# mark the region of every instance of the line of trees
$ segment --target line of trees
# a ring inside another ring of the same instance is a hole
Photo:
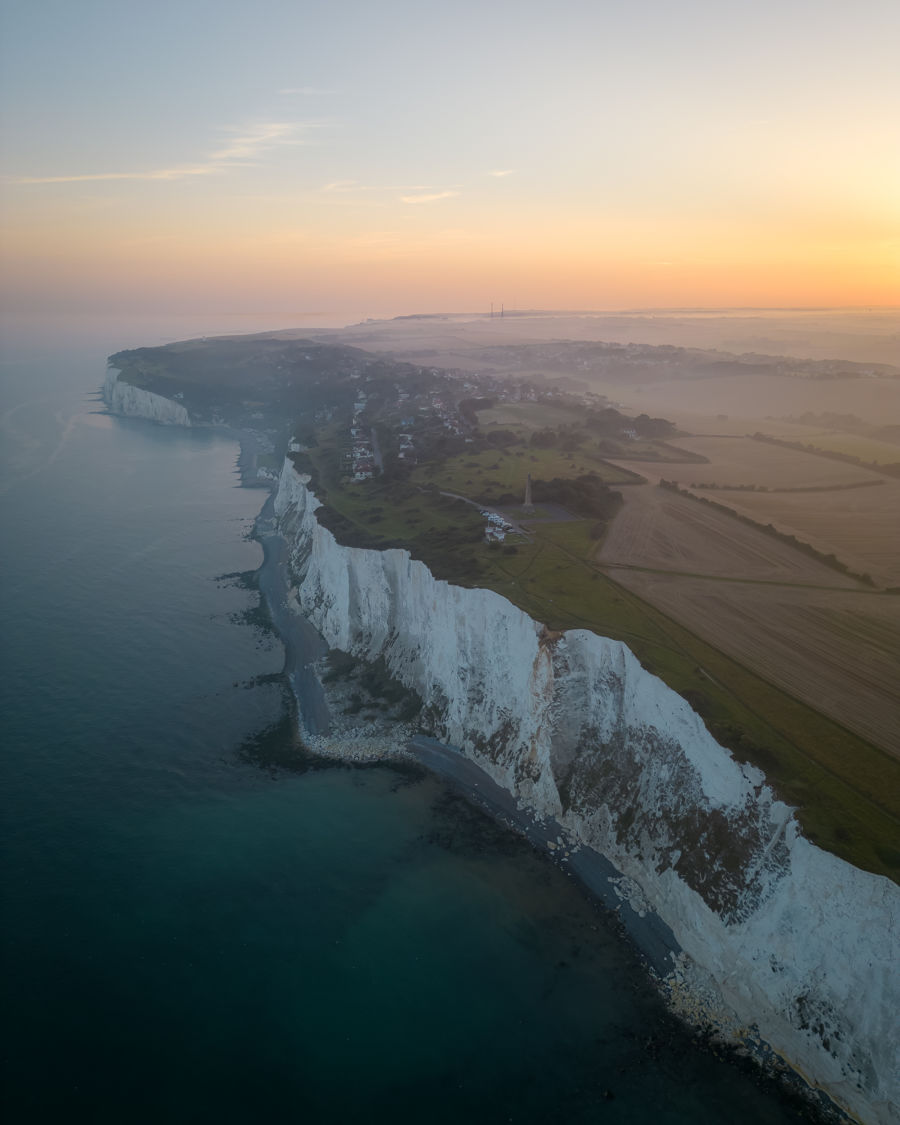
[[[875,587],[875,582],[868,573],[853,571],[832,553],[827,554],[818,550],[810,544],[791,534],[779,531],[770,523],[764,524],[736,511],[728,506],[695,494],[680,487],[677,481],[661,479],[659,483],[660,488],[666,489],[687,497],[699,503],[705,504],[798,550],[822,563],[830,568],[857,580],[870,587]]]
[[[900,461],[896,462],[881,463],[874,461],[866,461],[855,455],[841,452],[823,449],[812,444],[804,444],[800,442],[777,438],[758,432],[752,435],[753,439],[759,441],[827,458],[900,478]]]

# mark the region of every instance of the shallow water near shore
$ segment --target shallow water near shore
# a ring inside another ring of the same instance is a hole
[[[248,537],[265,493],[237,487],[235,443],[215,434],[172,430],[106,417],[88,397],[100,384],[112,338],[34,357],[23,351],[7,370],[4,494],[3,816],[4,1095],[8,1120],[92,1122],[519,1122],[740,1123],[796,1121],[797,1106],[774,1089],[704,1050],[665,1012],[617,925],[546,859],[424,772],[383,767],[292,770],[247,759],[248,741],[285,718],[281,644],[255,622],[256,594],[221,576],[258,567],[262,551]],[[290,744],[275,747],[280,762],[293,758]]]

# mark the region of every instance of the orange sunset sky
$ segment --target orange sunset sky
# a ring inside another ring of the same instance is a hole
[[[470,3],[237,3],[58,3],[7,3],[3,20],[3,303],[12,310],[228,309],[284,314],[317,309],[366,309],[372,312],[484,309],[491,300],[516,308],[618,308],[631,306],[876,305],[900,301],[900,6],[895,0],[715,2]]]

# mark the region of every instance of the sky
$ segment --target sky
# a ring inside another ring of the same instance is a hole
[[[3,0],[0,18],[0,223],[3,259],[0,299],[11,310],[265,312],[287,318],[345,309],[378,314],[517,308],[617,309],[630,307],[900,305],[900,4],[895,0],[627,0],[494,0],[331,0],[177,0]]]

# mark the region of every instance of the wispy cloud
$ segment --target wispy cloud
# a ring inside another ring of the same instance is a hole
[[[401,196],[401,202],[409,204],[418,204],[434,202],[445,199],[459,196],[460,192],[453,190],[447,190],[441,192]]]
[[[432,186],[427,184],[399,185],[368,185],[356,180],[336,180],[323,185],[322,191],[328,193],[351,193],[394,192],[398,191],[411,192],[424,192],[432,190]]]
[[[367,190],[355,180],[336,180],[323,185],[322,191],[328,193],[341,193],[359,190]]]
[[[195,176],[212,174],[220,169],[212,165],[196,165],[137,172],[118,172],[38,177],[11,177],[7,182],[17,184],[45,184],[91,182],[126,180],[175,180]]]
[[[320,96],[328,95],[334,92],[329,89],[311,86],[302,86],[298,87],[291,87],[280,89],[281,95]]]
[[[245,128],[223,130],[231,137],[223,148],[211,153],[209,158],[212,163],[252,160],[265,151],[285,145],[298,145],[303,143],[301,132],[322,128],[322,124],[309,122],[265,122]]]
[[[157,181],[174,181],[193,177],[220,174],[231,168],[255,164],[267,152],[280,147],[305,144],[304,132],[326,127],[320,122],[263,122],[241,127],[230,127],[221,131],[227,136],[223,144],[196,163],[140,171],[83,173],[66,175],[31,177],[10,177],[7,182],[19,184],[50,184],[128,180]]]
[[[502,170],[494,170],[489,172],[488,174],[493,177],[502,178],[514,174],[515,169],[506,169]]]

